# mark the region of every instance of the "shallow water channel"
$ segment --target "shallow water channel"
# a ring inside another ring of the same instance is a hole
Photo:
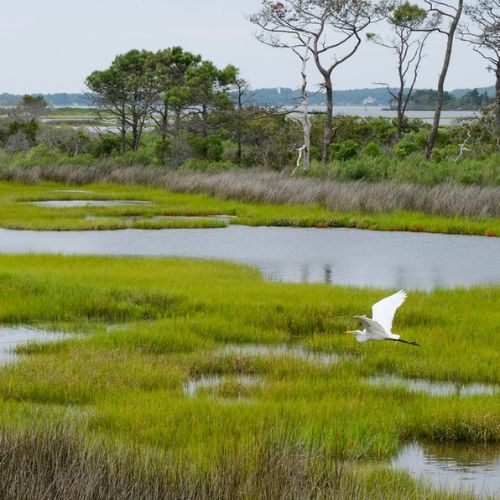
[[[239,357],[288,357],[295,358],[315,364],[328,366],[337,363],[343,359],[339,354],[318,352],[311,351],[299,345],[277,344],[228,344],[216,352],[221,355],[235,355]]]
[[[152,205],[153,202],[136,200],[96,200],[74,199],[72,200],[52,200],[29,202],[33,205],[41,207],[60,208],[94,207],[132,206],[143,206]]]
[[[473,383],[467,384],[435,381],[423,379],[409,379],[392,375],[382,375],[368,378],[367,381],[370,385],[389,388],[400,387],[415,393],[424,393],[436,397],[441,397],[456,396],[461,397],[482,396],[492,396],[500,393],[500,386],[488,384]]]
[[[413,443],[404,447],[392,462],[392,467],[405,470],[415,477],[427,481],[436,488],[464,494],[469,492],[480,498],[500,498],[500,446],[487,446],[466,444],[456,445],[437,443]]]
[[[342,228],[321,229],[315,228],[253,227],[231,225],[225,228],[213,229],[118,230],[112,231],[26,231],[0,229],[0,253],[50,253],[100,255],[171,256],[228,260],[252,265],[260,269],[266,278],[290,282],[317,282],[347,285],[431,290],[437,287],[453,287],[500,283],[500,238],[419,233],[383,232]]]
[[[24,326],[0,326],[0,365],[3,365],[14,362],[20,358],[14,351],[17,346],[33,342],[48,342],[60,340],[64,338],[64,334],[59,332],[51,332]]]

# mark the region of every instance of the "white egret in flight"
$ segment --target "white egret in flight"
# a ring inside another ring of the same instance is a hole
[[[399,335],[392,333],[392,324],[395,313],[399,306],[403,304],[408,295],[403,289],[394,294],[379,301],[372,306],[372,320],[365,315],[359,316],[353,316],[363,324],[364,330],[349,331],[346,333],[353,333],[356,337],[357,341],[361,343],[373,340],[388,340],[401,342],[412,345],[418,346],[419,344],[414,341],[409,341],[401,339]]]

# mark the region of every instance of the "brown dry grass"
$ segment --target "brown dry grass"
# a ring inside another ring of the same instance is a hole
[[[429,215],[454,216],[477,218],[500,217],[500,188],[443,184],[429,187],[410,184],[354,182],[343,182],[313,178],[293,177],[288,174],[266,171],[254,170],[211,173],[182,172],[156,167],[120,167],[102,164],[89,167],[77,167],[9,168],[0,172],[1,179],[34,184],[41,181],[55,181],[70,184],[83,184],[95,182],[108,182],[159,187],[179,192],[204,193],[224,199],[282,204],[301,204],[318,203],[333,211],[346,212],[384,213],[399,210],[422,212]]]
[[[267,498],[272,499],[305,498],[383,498],[384,494],[362,486],[354,477],[352,466],[329,460],[322,461],[300,446],[280,446],[263,443],[257,456],[247,457],[243,451],[229,454],[227,459],[205,470],[189,465],[189,456],[183,465],[172,457],[161,456],[151,450],[109,450],[101,443],[87,444],[71,429],[59,425],[52,428],[20,432],[5,432],[0,435],[0,498],[7,500],[29,499],[80,499],[84,500],[125,499],[247,499]],[[412,484],[401,476],[401,482],[396,491]]]

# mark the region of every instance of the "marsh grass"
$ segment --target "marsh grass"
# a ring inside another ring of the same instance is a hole
[[[232,199],[244,202],[299,205],[310,204],[320,204],[329,210],[335,212],[384,213],[395,211],[413,211],[433,215],[483,218],[500,216],[499,187],[464,186],[451,184],[440,184],[433,186],[424,186],[386,182],[374,183],[359,181],[345,182],[303,177],[294,177],[284,173],[256,170],[229,171],[214,173],[181,172],[151,167],[115,167],[103,164],[84,167],[60,166],[33,168],[3,168],[0,173],[0,178],[10,181],[34,184],[43,181],[53,181],[71,185],[80,185],[103,182],[130,185],[145,185],[179,192],[202,193],[224,199]]]
[[[89,442],[71,428],[57,425],[50,427],[32,429],[23,433],[5,432],[0,436],[0,496],[6,500],[22,498],[79,499],[203,499],[207,498],[228,499],[278,499],[301,498],[378,499],[392,498],[425,499],[449,498],[443,493],[431,492],[427,487],[411,482],[406,475],[351,461],[341,461],[327,453],[292,441],[290,436],[268,435],[263,437],[257,446],[226,450],[226,454],[207,471],[190,462],[189,457],[176,457],[147,448],[139,449],[111,448],[102,441]]]
[[[500,289],[496,287],[412,293],[396,318],[395,331],[416,340],[423,346],[419,349],[395,343],[358,344],[343,332],[356,326],[352,315],[369,311],[370,305],[389,291],[267,282],[252,268],[225,263],[175,259],[162,259],[1,255],[0,260],[0,323],[65,326],[65,331],[82,331],[86,334],[45,345],[30,344],[19,349],[25,356],[18,363],[0,368],[0,396],[1,464],[0,497],[20,498],[47,491],[47,498],[166,498],[447,498],[442,492],[432,492],[403,474],[384,468],[382,460],[390,459],[406,440],[421,439],[452,442],[500,442],[500,396],[434,397],[400,388],[373,387],[365,378],[386,373],[435,380],[500,384],[498,349],[494,341],[499,322]],[[241,356],[220,351],[229,343],[303,346],[316,352],[345,354],[338,363],[327,365],[291,356]],[[189,380],[218,375],[226,380],[219,387],[187,397],[184,387]],[[71,423],[77,417],[77,432],[48,425],[53,422]],[[239,383],[246,379],[259,380],[257,386]]]
[[[150,180],[154,187],[120,184],[84,184],[86,193],[71,192],[72,185],[45,183],[30,185],[7,182],[0,183],[0,226],[9,229],[58,230],[77,230],[191,228],[221,228],[230,223],[253,225],[309,227],[350,227],[363,229],[417,231],[500,236],[500,210],[496,188],[468,188],[436,187],[432,198],[438,200],[449,199],[464,209],[458,216],[430,215],[436,210],[420,206],[417,213],[403,203],[369,208],[325,203],[327,194],[337,200],[353,197],[369,198],[368,191],[375,192],[380,188],[380,200],[391,200],[390,186],[353,184],[336,186],[345,194],[339,194],[336,190],[310,179],[287,178],[273,173],[255,174],[251,181],[249,174],[230,174],[226,180],[221,174],[204,176],[197,174],[190,175],[171,172],[164,174],[171,184]],[[151,202],[151,205],[130,206],[57,208],[33,206],[30,202],[52,200],[72,200],[77,199],[117,200],[126,199]],[[251,186],[262,187],[262,195],[246,193]],[[223,192],[224,186],[231,182],[236,186],[243,184],[234,191]],[[175,191],[192,191],[183,193],[163,190],[161,184]],[[481,204],[482,208],[466,208],[475,203]],[[137,177],[131,177],[130,182],[141,182]],[[193,191],[206,191],[210,194],[198,194]],[[201,184],[214,187],[209,189],[201,188]],[[301,183],[311,183],[311,189]],[[269,195],[263,192],[266,184]],[[318,190],[324,191],[321,197]]]

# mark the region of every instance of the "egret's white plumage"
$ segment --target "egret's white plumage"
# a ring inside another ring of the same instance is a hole
[[[354,333],[358,342],[366,342],[372,340],[389,340],[402,342],[414,345],[419,345],[414,341],[408,341],[401,339],[399,335],[392,333],[392,324],[396,311],[403,303],[407,299],[407,294],[403,289],[394,294],[379,301],[372,306],[372,314],[373,318],[369,318],[365,315],[359,316],[354,316],[364,325],[364,330],[357,330],[349,333]]]

